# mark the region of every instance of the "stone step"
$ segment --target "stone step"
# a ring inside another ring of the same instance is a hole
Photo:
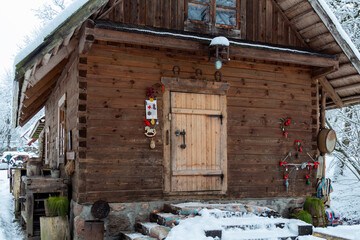
[[[276,228],[279,229],[284,229],[290,228],[288,224],[289,223],[281,222],[268,223],[262,224],[258,224],[248,223],[244,222],[244,223],[233,225],[223,225],[222,227],[227,230],[230,229],[254,230],[262,229],[266,229],[268,230]],[[312,225],[308,224],[297,224],[297,229],[291,229],[294,230],[292,231],[297,230],[298,234],[298,236],[312,235],[313,233]]]
[[[172,228],[180,223],[180,221],[190,217],[194,217],[194,215],[177,215],[170,213],[151,213],[150,217],[150,221],[158,223],[160,225],[161,225]]]
[[[146,235],[156,238],[154,239],[162,240],[166,238],[168,234],[171,229],[168,227],[160,225],[156,223],[150,222],[139,222],[135,224],[135,230],[145,235]]]
[[[120,235],[120,240],[156,240],[158,239],[148,236],[144,235],[140,233],[134,232],[121,232]]]
[[[199,215],[199,213],[203,208],[210,209],[216,209],[222,211],[224,217],[239,216],[245,214],[252,213],[259,216],[276,217],[280,217],[280,214],[274,210],[267,207],[247,205],[241,204],[214,204],[195,202],[188,202],[190,203],[170,204],[164,204],[164,212],[182,215]]]

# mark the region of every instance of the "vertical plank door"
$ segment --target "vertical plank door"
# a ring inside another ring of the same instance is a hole
[[[223,182],[224,177],[222,157],[222,131],[226,131],[224,124],[223,117],[224,105],[223,96],[211,94],[183,93],[181,92],[171,92],[171,168],[171,191],[176,192],[211,191],[219,191],[223,189]]]

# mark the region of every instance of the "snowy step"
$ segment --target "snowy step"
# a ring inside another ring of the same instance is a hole
[[[130,232],[121,232],[120,237],[121,240],[156,240],[158,239],[148,236],[144,235],[140,233]]]
[[[160,225],[156,223],[148,222],[137,222],[135,226],[136,231],[137,231],[145,235],[148,235],[155,238],[155,239],[162,240],[166,238],[168,234],[171,229],[168,227]]]
[[[184,215],[199,215],[199,212],[203,209],[215,209],[219,210],[223,212],[224,217],[239,216],[245,214],[251,213],[259,216],[278,217],[280,216],[279,213],[274,210],[267,207],[249,205],[239,204],[214,204],[195,202],[187,202],[189,203],[171,204],[164,204],[164,211],[175,214]]]

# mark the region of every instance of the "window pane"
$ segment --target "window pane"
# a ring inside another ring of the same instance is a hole
[[[209,13],[208,6],[204,5],[189,3],[188,8],[188,18],[190,19],[202,21],[208,21],[209,17]]]
[[[216,5],[222,6],[235,7],[236,7],[236,0],[216,0]]]
[[[221,9],[217,9],[216,12],[216,23],[219,24],[234,26],[236,26],[236,12],[235,10]]]

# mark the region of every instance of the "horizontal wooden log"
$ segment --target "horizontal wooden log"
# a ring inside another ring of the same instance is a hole
[[[139,33],[122,32],[96,28],[94,31],[94,35],[96,39],[100,40],[135,44],[156,47],[165,47],[191,51],[208,52],[208,39],[203,43],[193,40],[186,40],[173,38],[169,36],[150,35],[146,35]],[[283,51],[275,51],[270,48],[268,49],[264,48],[262,49],[249,46],[248,47],[237,45],[231,48],[231,56],[244,57],[265,60],[283,62],[314,66],[325,67],[332,66],[338,61],[331,58],[325,58],[308,54],[302,54]]]

